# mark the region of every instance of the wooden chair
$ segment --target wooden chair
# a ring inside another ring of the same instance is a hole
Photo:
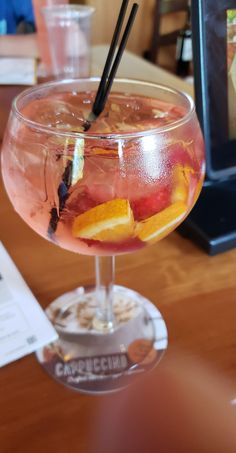
[[[179,31],[178,29],[168,33],[164,34],[160,34],[160,27],[161,21],[163,16],[167,14],[179,12],[187,12],[188,8],[188,0],[156,0],[155,5],[153,21],[153,27],[150,48],[144,52],[144,58],[156,64],[159,48],[162,46],[166,46],[176,44],[176,42]]]

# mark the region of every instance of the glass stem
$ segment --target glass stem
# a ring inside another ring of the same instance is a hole
[[[114,327],[113,304],[113,289],[115,269],[115,256],[96,256],[95,259],[96,288],[96,295],[98,303],[98,307],[95,321],[94,322],[94,326],[97,330],[101,330],[105,332],[112,331]]]

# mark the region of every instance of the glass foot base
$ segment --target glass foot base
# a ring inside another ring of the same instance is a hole
[[[119,286],[114,286],[114,301],[113,305],[114,319],[114,327],[111,331],[107,332],[96,329],[96,304],[95,291],[93,287],[85,288],[81,287],[58,298],[50,304],[46,311],[47,315],[54,325],[59,335],[59,340],[39,350],[36,354],[39,361],[45,369],[52,377],[66,386],[81,392],[93,394],[105,393],[118,390],[128,385],[141,374],[151,369],[158,363],[167,347],[168,341],[166,324],[157,308],[148,300],[133,290]]]

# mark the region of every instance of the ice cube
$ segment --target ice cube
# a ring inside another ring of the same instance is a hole
[[[74,127],[77,130],[83,130],[84,117],[83,112],[81,108],[60,99],[51,98],[49,99],[40,99],[28,104],[23,110],[23,114],[32,120],[42,125],[49,127],[56,128],[64,130],[73,130]]]

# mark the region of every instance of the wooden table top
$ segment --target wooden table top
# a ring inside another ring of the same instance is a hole
[[[139,252],[117,258],[116,283],[135,289],[154,302],[161,311],[167,323],[169,334],[169,350],[180,348],[194,356],[205,359],[235,382],[235,396],[236,394],[236,333],[235,329],[236,309],[236,282],[235,278],[236,258],[236,249],[215,257],[210,257],[190,241],[182,238],[176,232],[159,243]],[[1,453],[16,452],[32,453],[45,452],[70,453],[75,452],[86,453],[88,449],[88,440],[96,423],[97,408],[102,398],[81,395],[65,388],[50,378],[38,364],[34,355],[30,355],[16,362],[4,367],[0,371],[0,437]],[[6,247],[26,281],[42,306],[46,307],[49,302],[59,295],[80,285],[93,283],[93,258],[78,255],[65,251],[47,242],[31,230],[14,211],[1,184],[0,189],[0,239]],[[163,71],[127,53],[123,61],[120,74],[162,82],[191,92],[192,87]],[[105,48],[100,46],[93,51],[93,73],[99,72],[105,56]]]

